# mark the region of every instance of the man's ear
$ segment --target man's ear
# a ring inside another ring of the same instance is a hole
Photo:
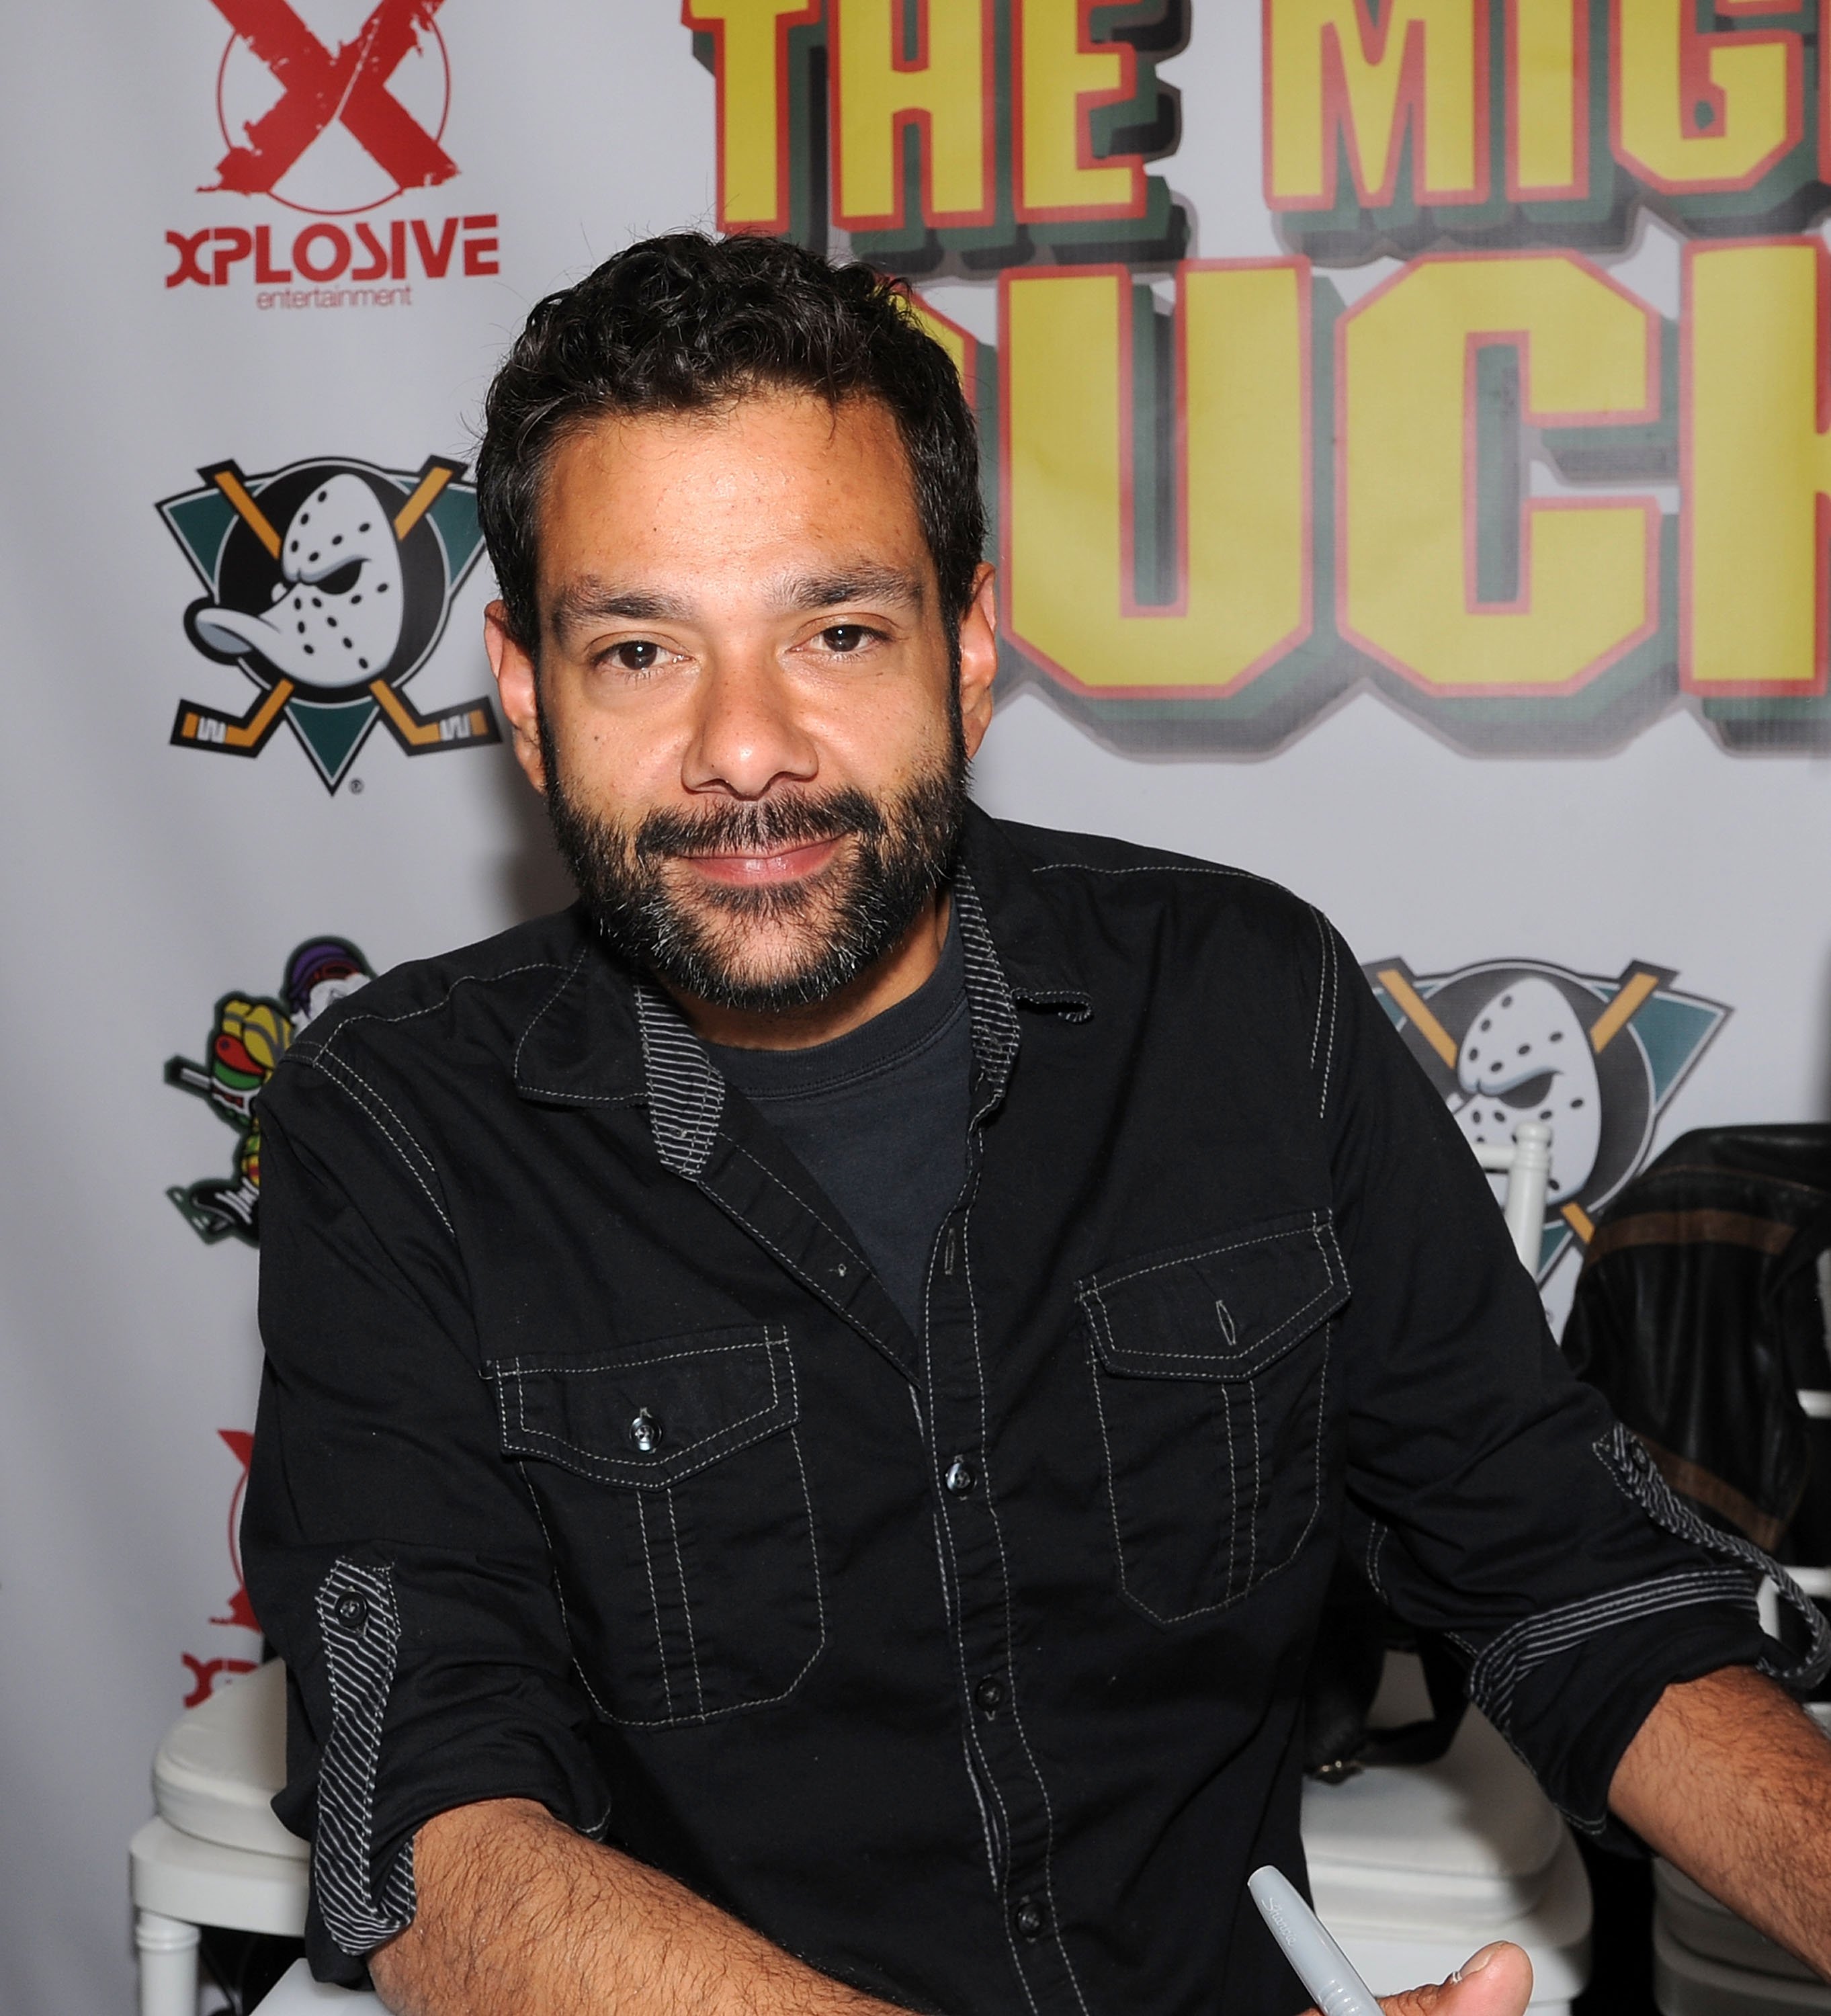
[[[993,687],[997,670],[997,620],[995,569],[988,563],[981,563],[975,577],[972,599],[962,620],[959,634],[959,701],[964,736],[968,757],[976,754],[989,726],[992,714]]]
[[[538,726],[538,697],[534,660],[510,635],[505,604],[499,599],[488,603],[484,613],[485,643],[504,712],[510,723],[512,743],[517,760],[534,788],[544,793],[546,787]]]

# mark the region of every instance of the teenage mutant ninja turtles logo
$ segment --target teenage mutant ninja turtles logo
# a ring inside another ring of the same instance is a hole
[[[167,1195],[201,1238],[210,1244],[232,1236],[251,1245],[257,1244],[261,1140],[253,1104],[286,1049],[308,1024],[336,1000],[363,986],[373,971],[355,945],[339,938],[307,940],[290,955],[277,997],[231,992],[218,1001],[204,1064],[174,1055],[165,1064],[165,1082],[203,1099],[237,1136],[230,1174],[167,1189]]]
[[[1552,1128],[1551,1175],[1538,1274],[1544,1278],[1574,1238],[1588,1244],[1595,1215],[1647,1159],[1657,1118],[1732,1011],[1727,1006],[1675,990],[1674,970],[1635,961],[1615,978],[1581,974],[1541,961],[1502,959],[1444,974],[1416,976],[1401,959],[1369,961],[1363,969],[1381,1003],[1474,1146],[1506,1147],[1522,1121],[1542,1121]],[[1494,1177],[1497,1195],[1504,1193],[1505,1177]]]
[[[237,715],[186,699],[180,703],[170,740],[180,747],[254,758],[285,723],[333,793],[379,720],[410,756],[499,741],[499,729],[485,697],[422,715],[402,690],[427,662],[444,632],[453,598],[482,549],[473,487],[460,482],[466,465],[433,456],[414,473],[347,459],[312,459],[255,476],[227,461],[200,469],[201,487],[163,500],[157,507],[205,589],[185,614],[185,634],[205,657],[239,668],[258,689],[246,711]]]

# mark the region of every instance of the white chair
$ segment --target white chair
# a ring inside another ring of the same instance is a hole
[[[197,2016],[199,1928],[203,1925],[295,1937],[304,1929],[308,1847],[282,1826],[268,1803],[285,1780],[285,1672],[275,1661],[219,1687],[209,1700],[177,1721],[160,1744],[152,1769],[156,1816],[138,1831],[130,1845],[130,1892],[135,1908],[141,2016]]]
[[[1528,1272],[1537,1276],[1550,1175],[1552,1129],[1544,1122],[1527,1121],[1516,1127],[1512,1147],[1481,1144],[1474,1151],[1483,1170],[1508,1175],[1503,1213],[1516,1251]]]
[[[1522,1763],[1479,1712],[1469,1709],[1445,1756],[1430,1765],[1375,1766],[1333,1786],[1305,1781],[1301,1832],[1316,1910],[1376,1995],[1443,1979],[1481,1946],[1502,1938],[1523,1946],[1533,1963],[1536,2016],[1564,2016],[1588,1982],[1592,1908],[1588,1881],[1574,1840]],[[1399,1726],[1430,1713],[1422,1669],[1414,1654],[1390,1654],[1369,1721],[1376,1727]]]
[[[372,1993],[355,1993],[314,1980],[303,1958],[295,1962],[258,2005],[261,2016],[330,2016],[330,2011],[341,2011],[344,2016],[379,2016],[381,2005]]]
[[[1653,1986],[1655,2002],[1664,2016],[1796,2016],[1799,2011],[1831,2011],[1831,1991],[1811,1970],[1759,1934],[1667,1863],[1654,1862]]]
[[[1588,1980],[1592,1905],[1587,1877],[1573,1838],[1519,1759],[1477,1710],[1469,1710],[1445,1755],[1430,1765],[1376,1766],[1336,1784],[1304,1784],[1301,1831],[1316,1909],[1377,1995],[1441,1979],[1483,1945],[1504,1938],[1523,1946],[1534,1965],[1533,2010],[1542,2016],[1564,2016]],[[1551,1129],[1537,1121],[1518,1126],[1513,1146],[1477,1147],[1482,1168],[1508,1176],[1503,1212],[1520,1262],[1536,1276],[1549,1179]],[[1432,1712],[1420,1665],[1415,1655],[1390,1654],[1369,1721],[1372,1728],[1403,1726]]]

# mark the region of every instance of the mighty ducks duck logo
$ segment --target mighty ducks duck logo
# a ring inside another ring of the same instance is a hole
[[[1646,1160],[1659,1115],[1732,1012],[1728,1006],[1676,990],[1675,971],[1637,961],[1614,978],[1578,974],[1544,962],[1522,959],[1489,961],[1443,974],[1416,976],[1401,959],[1370,961],[1362,968],[1382,1005],[1473,1145],[1508,1146],[1520,1121],[1541,1120],[1552,1129],[1551,1178],[1538,1273],[1544,1278],[1574,1237],[1587,1245],[1595,1215]],[[1492,1178],[1498,1195],[1506,1179]]]
[[[306,940],[289,956],[278,996],[232,992],[217,1002],[204,1063],[174,1055],[164,1066],[165,1082],[203,1099],[237,1136],[230,1175],[169,1188],[166,1194],[200,1238],[210,1244],[232,1236],[250,1245],[257,1244],[261,1175],[261,1135],[253,1104],[286,1049],[309,1023],[337,1000],[365,985],[373,971],[357,947],[341,938]]]
[[[413,473],[342,458],[303,461],[265,474],[246,475],[232,461],[200,469],[201,487],[162,501],[157,508],[206,590],[185,612],[185,631],[206,657],[239,668],[259,689],[247,711],[236,715],[189,700],[181,701],[170,740],[178,746],[246,757],[259,755],[284,722],[333,793],[379,719],[410,756],[499,741],[500,730],[484,697],[423,715],[402,690],[427,661],[443,634],[452,600],[482,549],[473,488],[460,482],[466,466],[434,456]]]

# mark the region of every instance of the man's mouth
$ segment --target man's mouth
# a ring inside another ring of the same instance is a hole
[[[676,858],[705,880],[728,887],[779,887],[809,879],[828,866],[845,837],[842,833],[791,847],[763,851],[718,851],[679,854]]]

